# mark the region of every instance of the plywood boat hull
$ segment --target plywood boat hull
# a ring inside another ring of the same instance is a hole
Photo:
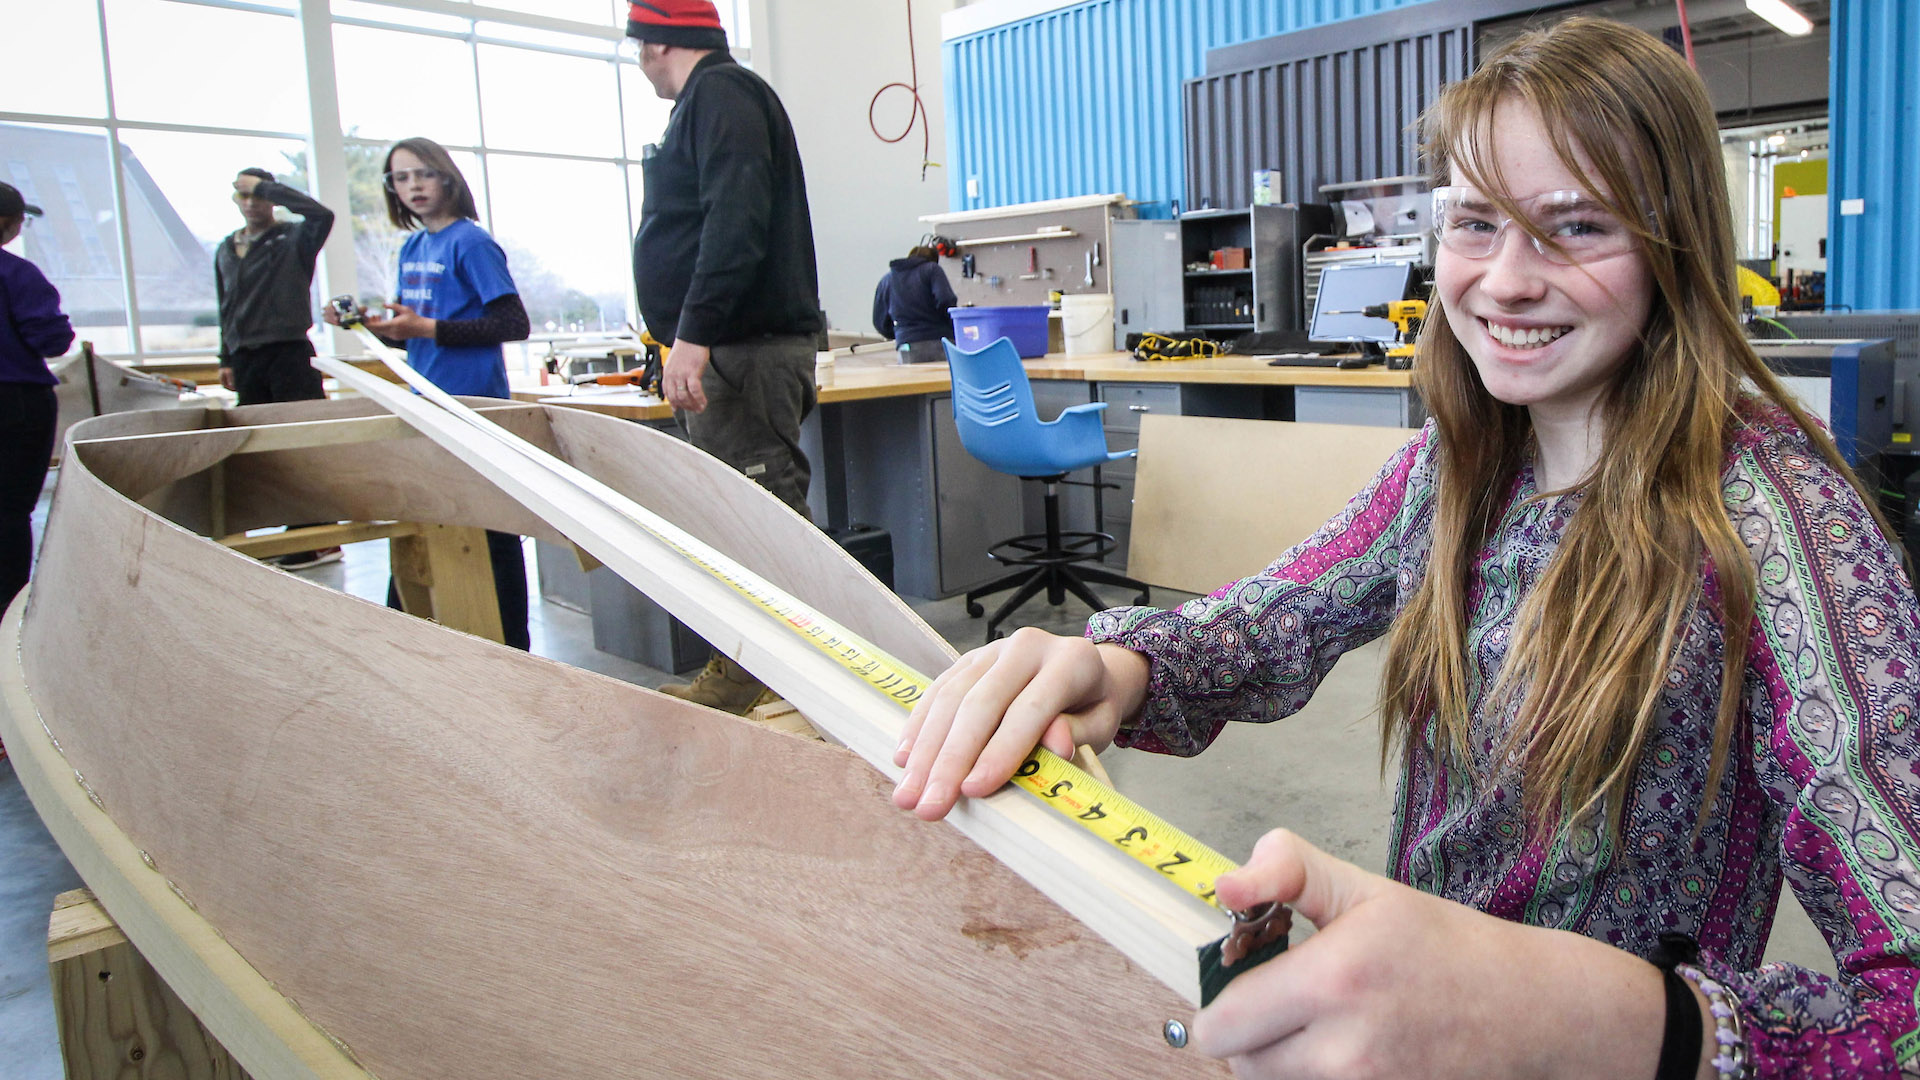
[[[1160,1042],[1161,1021],[1188,1013],[1186,1002],[963,837],[894,812],[882,776],[846,750],[767,731],[646,690],[440,628],[263,566],[197,535],[219,516],[228,530],[316,517],[425,519],[551,536],[552,531],[432,443],[418,438],[229,456],[234,432],[164,436],[216,418],[155,412],[101,418],[75,428],[34,587],[25,600],[6,738],[50,736],[115,828],[241,957],[361,1068],[387,1080],[416,1077],[1177,1075],[1218,1070]],[[951,653],[836,547],[724,467],[655,432],[579,413],[528,407],[500,414],[508,424],[681,523],[913,664],[936,670]],[[170,980],[218,977],[161,959],[171,948],[130,911],[127,890],[101,890],[109,908]],[[234,411],[241,425],[365,416],[365,403],[327,402]],[[256,1075],[322,1075],[292,1056],[232,1047]],[[232,1039],[271,1043],[239,1018]],[[74,860],[93,884],[99,851]]]

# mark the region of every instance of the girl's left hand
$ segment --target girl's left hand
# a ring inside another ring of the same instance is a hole
[[[1416,890],[1331,857],[1284,829],[1262,838],[1247,865],[1215,882],[1221,904],[1240,911],[1270,899],[1290,905],[1319,929],[1315,935],[1234,981],[1191,1025],[1191,1046],[1209,1056],[1227,1058],[1239,1077],[1335,1078],[1646,1077],[1656,1072],[1665,1020],[1664,981],[1656,968],[1635,956],[1580,935],[1509,922]]]
[[[434,337],[436,320],[421,316],[406,304],[386,303],[382,306],[390,313],[384,317],[368,316],[364,324],[378,336],[394,340]]]

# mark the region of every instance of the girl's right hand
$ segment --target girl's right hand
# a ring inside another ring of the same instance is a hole
[[[342,325],[339,313],[330,302],[321,306],[321,312],[322,320],[329,325],[338,326]]]
[[[929,821],[943,817],[961,796],[987,796],[1007,782],[1037,744],[1065,758],[1079,745],[1090,745],[1096,752],[1110,744],[1122,721],[1137,713],[1145,699],[1149,672],[1146,657],[1117,646],[1095,644],[1079,637],[1062,637],[1029,627],[963,656],[933,682],[911,713],[894,762],[906,770],[893,795],[895,805]]]

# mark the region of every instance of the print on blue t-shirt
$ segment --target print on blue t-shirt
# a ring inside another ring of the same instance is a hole
[[[398,301],[427,318],[459,320],[482,317],[486,303],[517,292],[503,251],[488,233],[471,220],[461,219],[435,233],[421,228],[408,236],[399,255]],[[451,347],[439,345],[428,337],[407,340],[408,363],[435,385],[450,394],[510,398],[501,345]]]

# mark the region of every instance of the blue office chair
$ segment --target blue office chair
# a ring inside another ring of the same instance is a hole
[[[1011,589],[1016,591],[987,621],[987,641],[1000,637],[999,624],[1044,588],[1050,605],[1061,605],[1069,591],[1096,611],[1109,607],[1088,588],[1088,582],[1123,586],[1138,591],[1135,603],[1144,604],[1151,598],[1148,585],[1098,567],[1075,565],[1102,559],[1118,546],[1111,534],[1061,531],[1058,486],[1069,472],[1134,456],[1136,451],[1109,452],[1099,414],[1108,407],[1102,402],[1071,406],[1050,422],[1039,421],[1026,372],[1013,344],[1004,336],[976,352],[965,352],[950,341],[945,343],[952,379],[952,400],[959,437],[969,453],[994,470],[1045,484],[1046,533],[1017,536],[991,547],[989,557],[1016,568],[1013,572],[966,594],[966,612],[976,619],[984,613],[980,598]]]

